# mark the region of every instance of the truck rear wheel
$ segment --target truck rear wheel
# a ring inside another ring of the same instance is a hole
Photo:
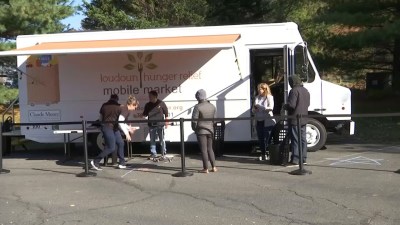
[[[325,144],[327,137],[327,133],[325,128],[322,124],[322,123],[315,119],[311,118],[310,118],[307,124],[306,129],[306,134],[307,142],[308,152],[313,152],[317,151],[322,148]]]
[[[96,155],[100,152],[104,150],[104,140],[103,136],[101,132],[97,133],[91,133],[88,138],[91,145],[91,150],[90,148],[91,154]]]

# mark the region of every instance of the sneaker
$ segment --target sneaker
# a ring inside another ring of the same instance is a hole
[[[208,169],[204,169],[202,170],[197,171],[200,173],[207,173],[208,175],[209,171]]]
[[[96,166],[93,160],[89,163],[91,164],[91,168],[98,171],[102,171],[103,170],[99,167],[101,166]]]
[[[284,166],[289,167],[294,167],[299,166],[298,163],[289,162]]]
[[[258,160],[260,161],[264,161],[268,160],[268,155],[263,156],[265,157],[261,156],[259,156]]]
[[[150,155],[148,158],[148,160],[153,160],[151,159],[157,158],[157,155]]]
[[[126,165],[122,165],[120,164],[116,167],[119,169],[126,169],[127,168]]]

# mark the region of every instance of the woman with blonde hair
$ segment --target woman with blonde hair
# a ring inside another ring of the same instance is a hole
[[[134,96],[130,95],[129,95],[125,105],[121,105],[121,113],[119,117],[119,121],[127,121],[129,116],[132,111],[136,110],[139,106],[139,102]],[[135,129],[126,123],[119,123],[119,126],[125,135],[127,141],[131,141],[131,134],[133,134],[135,130]]]
[[[265,83],[261,83],[257,85],[258,94],[255,98],[254,105],[253,103],[252,111],[255,115],[256,121],[257,119],[256,129],[259,142],[259,146],[262,154],[259,159],[262,161],[267,160],[268,156],[266,151],[268,144],[271,132],[273,128],[276,123],[275,119],[273,117],[274,99],[271,92],[270,87]]]

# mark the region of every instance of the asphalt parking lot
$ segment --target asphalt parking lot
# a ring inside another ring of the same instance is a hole
[[[137,155],[128,161],[128,168],[122,170],[109,166],[92,177],[78,177],[84,170],[82,156],[66,160],[61,151],[42,150],[17,151],[3,159],[3,168],[11,171],[7,174],[0,174],[0,224],[42,224],[46,225],[55,224],[65,225],[80,224],[199,224],[288,224],[377,225],[400,224],[400,174],[395,172],[400,169],[400,145],[366,144],[334,140],[327,144],[327,149],[309,154],[307,170],[312,171],[311,175],[297,176],[288,174],[297,168],[277,166],[257,161],[256,157],[238,153],[228,153],[217,159],[219,172],[204,174],[196,173],[202,166],[199,154],[188,154],[185,158],[187,172],[193,172],[193,176],[179,177],[172,176],[181,171],[181,159],[178,154],[172,162],[152,162],[143,155]]]

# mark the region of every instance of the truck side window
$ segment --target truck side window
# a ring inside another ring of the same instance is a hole
[[[310,83],[314,81],[315,79],[315,73],[314,68],[310,65],[312,64],[308,64],[308,78],[307,82]]]
[[[300,75],[304,83],[310,83],[314,81],[315,77],[315,72],[309,61],[307,53],[307,48],[299,45],[300,46],[296,46],[295,51],[295,73]]]

